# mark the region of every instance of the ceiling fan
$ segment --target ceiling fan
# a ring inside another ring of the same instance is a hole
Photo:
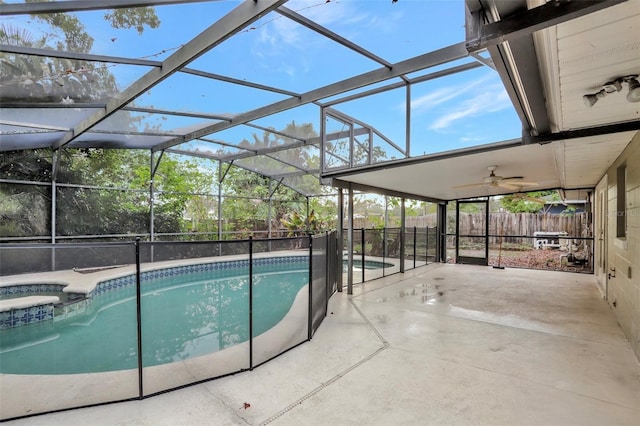
[[[516,191],[520,191],[523,187],[534,186],[538,186],[540,183],[522,181],[523,177],[520,176],[506,177],[499,176],[494,173],[498,166],[489,166],[488,169],[490,172],[489,176],[485,177],[482,182],[456,186],[452,187],[455,189],[483,187],[496,188],[502,188]]]

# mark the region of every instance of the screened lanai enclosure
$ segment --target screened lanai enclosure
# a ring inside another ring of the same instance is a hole
[[[605,270],[601,242],[594,242],[596,205],[595,187],[638,130],[639,57],[636,39],[640,16],[636,0],[551,1],[539,0],[392,1],[266,0],[115,0],[17,1],[0,1],[0,420],[149,396],[195,383],[252,369],[311,339],[327,314],[331,296],[372,279],[439,262],[550,269],[588,273]],[[60,390],[47,398],[39,398],[41,389]],[[118,383],[117,391],[101,392],[106,383]]]

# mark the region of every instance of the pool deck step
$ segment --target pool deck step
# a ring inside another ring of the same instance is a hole
[[[60,299],[56,296],[24,296],[26,297],[21,297],[3,300],[0,300],[0,312],[8,311],[27,308],[35,306],[58,303]]]

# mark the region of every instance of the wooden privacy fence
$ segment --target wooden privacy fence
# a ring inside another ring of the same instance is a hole
[[[501,233],[504,237],[503,242],[521,244],[533,244],[533,238],[517,238],[524,236],[533,237],[535,232],[566,232],[569,237],[590,237],[587,221],[587,213],[566,214],[520,213],[499,212],[489,214],[489,227],[490,243],[498,243]],[[468,213],[460,212],[460,235],[483,235],[485,227],[485,213]],[[435,214],[423,216],[406,217],[406,227],[418,227],[435,226]],[[455,216],[449,216],[448,233],[455,233]]]
[[[577,237],[589,236],[582,233],[587,227],[587,213],[565,214],[567,215],[557,214],[515,213],[492,213],[489,217],[489,235],[499,235],[502,224],[503,235],[510,235],[533,236],[535,232],[541,231],[548,232],[567,232],[568,236]],[[461,216],[461,227],[462,225],[462,214]]]
[[[416,227],[419,228],[431,228],[437,226],[437,216],[434,212],[433,214],[418,216],[409,216],[405,217],[405,226],[408,228]]]

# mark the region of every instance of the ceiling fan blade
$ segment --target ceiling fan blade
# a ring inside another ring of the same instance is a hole
[[[501,182],[505,182],[511,184],[521,186],[538,186],[539,184],[540,183],[534,182],[522,181],[523,177],[508,177],[502,179]]]
[[[502,188],[513,190],[517,190],[521,189],[521,188],[518,183],[504,182],[505,181],[501,182],[498,182],[497,185],[498,186]]]
[[[530,182],[522,181],[523,177],[521,176],[502,177],[495,174],[495,170],[498,166],[489,166],[490,176],[484,177],[482,182],[475,183],[455,186],[450,188],[454,189],[477,188],[484,187],[494,188],[499,187],[515,191],[519,191],[524,186],[538,186],[539,184],[535,182]]]
[[[461,185],[450,187],[453,189],[457,189],[472,188],[483,187],[487,185],[483,182],[481,183],[477,183]]]

